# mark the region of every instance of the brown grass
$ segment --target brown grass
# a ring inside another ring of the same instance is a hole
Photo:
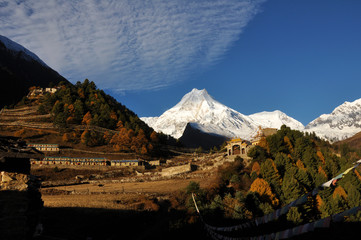
[[[212,179],[206,179],[194,178],[192,179],[176,179],[146,182],[120,183],[90,184],[85,184],[69,186],[63,186],[46,188],[42,189],[42,197],[45,207],[69,207],[92,208],[115,209],[140,210],[159,210],[155,199],[160,198],[168,198],[178,191],[183,190],[187,187],[190,181],[200,182],[201,187],[207,187]]]
[[[69,207],[90,208],[113,209],[135,209],[137,203],[139,203],[141,199],[138,194],[124,194],[120,195],[108,194],[103,194],[81,195],[77,195],[71,194],[73,195],[41,195],[44,202],[44,207]]]

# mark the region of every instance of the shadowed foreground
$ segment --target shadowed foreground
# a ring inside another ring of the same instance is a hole
[[[190,225],[182,222],[181,220],[184,213],[176,211],[168,212],[166,208],[161,208],[159,212],[145,211],[117,210],[90,208],[50,208],[46,207],[43,211],[42,216],[42,221],[44,229],[42,236],[36,239],[90,239],[94,240],[99,239],[205,239],[205,232],[202,231],[202,227],[198,224],[194,224]]]
[[[188,224],[183,221],[185,213],[178,211],[172,211],[168,212],[166,207],[163,206],[158,212],[146,211],[116,210],[89,208],[44,208],[42,220],[44,228],[43,235],[35,239],[43,240],[54,239],[67,239],[71,240],[80,239],[92,240],[103,239],[187,239],[211,239],[203,228],[202,223]],[[361,227],[361,223],[357,222],[355,223],[340,223],[333,225],[326,229],[318,229],[312,232],[289,239],[357,239],[358,231]],[[237,238],[238,236],[229,236]]]

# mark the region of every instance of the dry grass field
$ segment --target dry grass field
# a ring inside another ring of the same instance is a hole
[[[42,191],[42,197],[45,207],[80,207],[93,208],[116,209],[136,209],[137,203],[142,202],[148,199],[152,199],[156,197],[161,197],[166,198],[173,193],[177,191],[184,190],[191,181],[199,182],[202,187],[207,187],[210,181],[209,178],[195,178],[191,179],[175,179],[146,182],[118,183],[92,184],[85,184],[44,188]]]
[[[44,234],[38,239],[85,239],[162,239],[204,239],[204,232],[199,224],[189,224],[186,211],[171,208],[170,197],[178,191],[184,190],[191,181],[199,182],[201,187],[207,187],[212,182],[212,177],[195,177],[191,175],[186,178],[179,178],[150,181],[141,180],[134,182],[119,182],[127,177],[118,177],[116,182],[111,182],[111,179],[103,179],[99,181],[88,181],[92,183],[45,187],[41,189],[44,206],[43,216]],[[81,174],[88,176],[95,174],[105,174],[104,170],[65,169],[55,173],[51,167],[47,169],[33,169],[33,173],[36,173],[49,181],[53,180],[57,182],[61,179],[65,180],[74,179],[74,175]]]

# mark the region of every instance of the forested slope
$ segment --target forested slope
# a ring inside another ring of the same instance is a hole
[[[74,85],[63,82],[57,92],[53,94],[45,94],[40,100],[38,112],[42,114],[51,113],[53,123],[58,127],[66,130],[68,126],[81,125],[87,127],[82,133],[72,132],[64,132],[63,141],[68,142],[80,142],[88,146],[96,146],[110,144],[115,151],[134,152],[142,154],[146,154],[153,151],[154,147],[166,139],[164,135],[155,133],[152,128],[148,127],[136,114],[110,96],[105,94],[103,90],[99,90],[94,83],[86,79],[83,83],[78,82]],[[110,130],[108,131],[94,131],[94,126]]]
[[[188,192],[196,193],[198,204],[205,220],[214,225],[223,226],[227,223],[240,223],[254,220],[267,214],[274,213],[270,218],[274,223],[263,231],[274,232],[316,221],[357,206],[361,205],[361,177],[359,168],[352,168],[354,162],[361,158],[356,152],[344,151],[340,154],[327,142],[320,139],[313,134],[307,134],[282,126],[280,130],[275,134],[263,139],[260,145],[255,147],[249,152],[252,162],[249,166],[245,167],[241,158],[218,169],[218,178],[209,189],[200,189],[195,182]],[[330,187],[320,187],[326,182],[339,174],[340,179],[333,181]],[[281,210],[275,214],[275,210],[283,208],[289,203],[293,203],[291,207],[281,215]],[[188,207],[195,208],[192,199],[188,196]],[[360,212],[355,216],[351,216],[348,220],[360,220]],[[345,170],[351,167],[350,172]],[[299,200],[296,205],[295,200]]]

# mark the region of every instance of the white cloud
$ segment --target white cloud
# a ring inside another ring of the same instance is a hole
[[[96,82],[98,86],[115,90],[157,89],[183,80],[193,72],[198,71],[210,66],[219,60],[239,37],[245,27],[258,11],[260,5],[264,0],[250,0],[180,1],[157,0],[152,1],[134,0],[109,0],[105,1],[87,0],[82,1],[52,0],[32,0],[16,1],[0,1],[0,34],[10,38],[37,54],[43,61],[73,82],[88,78]]]

